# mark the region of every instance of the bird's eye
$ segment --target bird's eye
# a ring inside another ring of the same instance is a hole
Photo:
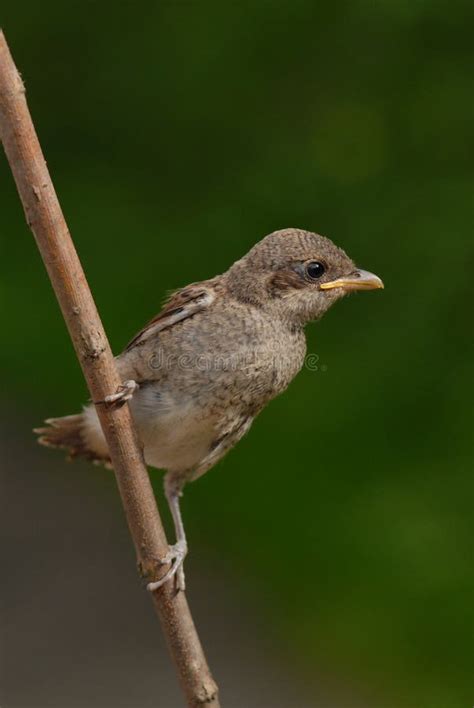
[[[325,271],[325,267],[323,263],[317,261],[313,261],[306,265],[306,272],[309,278],[313,280],[319,279],[323,275]]]

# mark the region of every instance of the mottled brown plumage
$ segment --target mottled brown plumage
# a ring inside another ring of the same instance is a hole
[[[168,559],[176,561],[162,583],[178,571],[178,585],[184,587],[182,563],[187,547],[178,502],[183,485],[205,473],[246,433],[255,417],[269,401],[285,389],[303,365],[306,349],[304,325],[319,318],[348,291],[383,287],[380,279],[369,273],[358,270],[348,256],[328,239],[305,230],[287,229],[269,234],[223,274],[209,280],[187,286],[173,295],[160,312],[129,344],[116,361],[122,380],[131,381],[125,391],[112,399],[128,398],[134,390],[129,404],[144,448],[145,461],[150,465],[167,470],[165,488],[177,531],[178,542],[170,551]],[[94,407],[89,406],[78,416],[49,420],[51,427],[39,429],[41,443],[69,449],[71,456],[80,455],[103,462],[109,455]]]

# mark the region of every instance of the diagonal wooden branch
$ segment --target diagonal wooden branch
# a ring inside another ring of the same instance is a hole
[[[26,102],[24,86],[12,59],[4,36],[0,29],[0,135],[18,190],[28,223],[32,230],[58,300],[93,400],[102,402],[107,395],[116,392],[120,382],[110,347],[53,187]],[[142,573],[149,578],[157,579],[168,569],[157,561],[167,553],[168,546],[150,482],[127,404],[114,410],[99,405],[97,409],[108,445],[124,509]],[[184,593],[175,593],[174,583],[168,583],[151,595],[162,625],[188,705],[218,708],[219,704],[216,685],[209,670]]]

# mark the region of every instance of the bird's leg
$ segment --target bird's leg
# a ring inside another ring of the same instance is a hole
[[[132,380],[126,380],[123,384],[119,386],[116,392],[105,397],[104,403],[109,407],[117,408],[122,406],[126,401],[130,400],[135,392],[139,388],[139,384]]]
[[[147,585],[147,590],[152,591],[160,587],[174,576],[176,577],[176,587],[178,591],[185,589],[185,579],[183,567],[183,562],[188,550],[187,542],[181,514],[179,500],[182,495],[183,480],[167,474],[164,481],[165,493],[172,516],[175,528],[176,538],[176,543],[170,547],[168,552],[165,557],[160,561],[164,564],[172,562],[172,566],[164,576],[156,582],[152,582]]]

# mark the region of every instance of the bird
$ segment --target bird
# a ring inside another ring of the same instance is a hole
[[[273,398],[284,391],[303,366],[306,354],[305,325],[321,318],[331,306],[348,293],[384,288],[382,280],[374,274],[356,267],[352,260],[328,238],[304,229],[288,228],[269,233],[223,274],[179,289],[171,295],[161,310],[129,343],[115,361],[123,385],[104,402],[111,406],[129,405],[147,465],[165,471],[164,490],[174,524],[176,541],[161,562],[171,564],[164,577],[146,586],[152,592],[174,578],[178,592],[185,589],[183,563],[188,547],[179,501],[185,484],[200,477],[217,463],[249,430],[255,418]],[[94,404],[90,402],[79,414],[47,419],[45,427],[35,429],[40,444],[67,450],[70,458],[81,457],[110,467],[110,457]]]

